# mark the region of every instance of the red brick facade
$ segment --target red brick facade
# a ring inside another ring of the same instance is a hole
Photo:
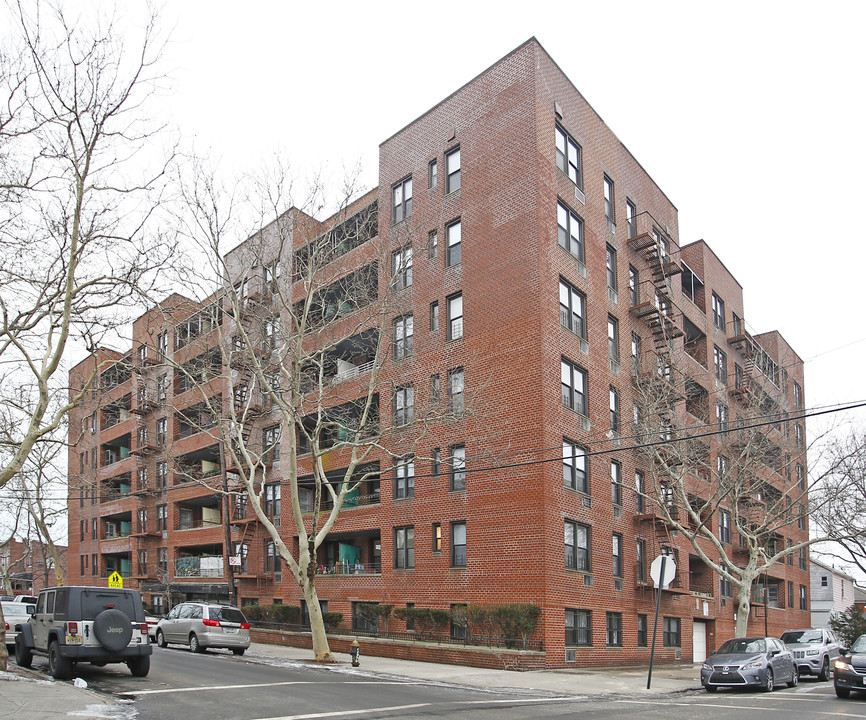
[[[381,455],[381,488],[341,514],[332,550],[319,555],[322,567],[335,566],[337,542],[358,547],[359,574],[321,574],[317,579],[318,596],[350,626],[354,601],[447,608],[454,604],[533,603],[543,609],[535,639],[543,642],[547,667],[641,662],[649,659],[648,643],[638,641],[638,615],[648,619],[651,640],[655,593],[638,575],[634,560],[637,539],[645,538],[650,561],[660,549],[654,523],[635,509],[634,476],[643,461],[626,440],[634,403],[629,343],[635,332],[648,352],[655,346],[646,310],[662,282],[672,302],[673,351],[679,370],[735,416],[733,365],[755,374],[746,352],[758,343],[786,373],[779,383],[787,410],[794,411],[794,382],[803,391],[803,364],[777,332],[750,337],[733,319],[745,317],[740,286],[703,241],[679,247],[676,209],[535,40],[530,40],[380,145],[379,188],[350,209],[378,203],[378,235],[395,251],[412,244],[412,283],[399,294],[399,313],[414,316],[414,347],[410,357],[389,363],[382,383],[414,384],[416,403],[429,401],[432,374],[440,377],[442,398],[447,398],[449,372],[462,368],[469,413],[462,419],[433,427],[416,453],[414,494],[396,498],[391,458]],[[177,482],[170,468],[167,482],[155,483],[158,463],[184,456],[205,474],[221,471],[215,438],[181,437],[171,411],[195,404],[157,354],[157,339],[198,308],[176,295],[134,323],[134,350],[123,358],[136,369],[72,415],[71,486],[83,489],[70,497],[70,574],[73,582],[104,582],[110,570],[117,569],[153,603],[162,595],[157,553],[164,547],[170,587],[178,596],[227,596],[222,501],[206,500],[200,484]],[[703,622],[709,651],[734,631],[734,600],[720,598],[719,582],[680,538],[672,539],[680,559],[680,583],[662,596],[661,616],[679,619],[679,645],[663,644],[661,619],[657,652],[659,659],[692,658],[693,625]],[[237,575],[239,599],[298,604],[302,595],[286,571],[278,581],[265,568],[263,527],[245,520],[232,525],[232,541],[249,544],[246,571]],[[588,448],[588,493],[563,486],[562,449],[564,438]],[[563,553],[564,522],[590,527],[589,570],[567,569]],[[565,361],[586,374],[586,414],[564,407],[560,376]],[[563,328],[559,303],[561,281],[585,297],[585,332]],[[577,184],[557,166],[557,127],[582,149]],[[808,611],[773,606],[767,619],[771,634],[809,623]],[[414,527],[414,567],[395,569],[395,528]],[[571,223],[582,222],[582,261],[561,245],[558,218],[564,212]],[[590,645],[565,642],[566,615],[589,610]],[[454,446],[464,446],[468,469],[464,489],[451,489],[447,463]],[[394,222],[393,187],[411,176],[413,186],[411,214]],[[808,586],[808,572],[796,564],[779,567],[777,588]],[[168,438],[152,446],[135,443],[140,425],[154,438],[159,417],[169,419]],[[452,562],[452,528],[465,522],[465,566]],[[714,380],[714,345],[728,355],[728,384]],[[611,459],[621,467],[624,497],[615,506],[611,496]],[[448,227],[460,221],[460,262],[449,262]],[[608,646],[606,616],[620,613],[622,643]],[[176,367],[203,347],[194,341],[178,351],[172,338],[169,349]],[[460,148],[459,189],[449,189],[448,155]],[[611,433],[610,389],[617,389],[623,428]],[[668,279],[653,280],[661,241],[666,243]],[[610,318],[618,322],[618,363],[612,362],[607,330]],[[723,329],[713,327],[712,292],[725,302]],[[169,376],[167,397],[145,398],[160,375]],[[622,577],[614,578],[613,534],[621,538]],[[290,541],[291,514],[284,488],[281,526]],[[683,294],[682,277],[698,277],[699,291]],[[634,303],[629,288],[630,265],[640,274]],[[459,327],[451,316],[457,294],[463,299]],[[757,633],[764,623],[762,606],[749,618]],[[372,251],[360,247],[350,256],[358,266]],[[436,474],[430,459],[438,448],[445,468]],[[229,256],[230,267],[242,265],[243,245]],[[85,362],[71,373],[73,388],[89,367]],[[391,400],[382,389],[381,415],[390,414]],[[431,329],[431,303],[438,303],[438,327]],[[687,317],[692,342],[685,348],[682,329]],[[199,557],[190,576],[183,554]],[[141,510],[147,509],[147,528],[135,527]],[[105,408],[113,403],[122,409],[105,421]],[[436,161],[437,182],[430,187],[430,163]],[[441,548],[434,547],[435,526],[441,527]],[[157,523],[160,506],[166,507],[165,527]],[[807,537],[795,523],[790,538]],[[135,493],[139,476],[149,492]],[[92,432],[86,418],[98,417]]]

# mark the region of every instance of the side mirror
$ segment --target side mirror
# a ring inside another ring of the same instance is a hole
[[[775,650],[771,650],[769,654],[770,657],[774,657],[778,655],[780,652],[779,650],[773,649]]]
[[[840,654],[845,655],[847,655],[849,649],[843,646],[840,646],[839,649]]]
[[[29,604],[27,604],[25,609],[27,614],[31,616],[35,615],[36,611],[36,609],[35,605]]]

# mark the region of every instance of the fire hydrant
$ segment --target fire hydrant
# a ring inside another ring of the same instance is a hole
[[[360,664],[359,660],[360,652],[360,647],[358,641],[354,640],[350,649],[350,653],[352,661],[352,666],[357,668]]]

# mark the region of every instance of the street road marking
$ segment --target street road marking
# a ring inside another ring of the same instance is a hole
[[[745,706],[726,704],[703,702],[698,701],[701,707],[713,707],[725,709],[731,709],[754,710],[754,706]],[[823,716],[852,718],[851,712],[833,712],[810,710],[810,717]],[[651,705],[659,705],[660,702],[635,700],[614,700],[613,702],[617,703]],[[693,702],[678,702],[667,700],[663,702],[665,706],[674,705],[688,707],[692,707],[697,703]],[[790,708],[765,708],[764,712],[771,711],[790,714]],[[275,720],[283,720],[281,719],[272,719]]]
[[[355,710],[345,710],[328,712],[258,718],[252,720],[316,720],[322,718],[340,717],[354,715],[362,715],[375,713],[434,707],[442,705],[456,705],[454,706],[505,704],[519,705],[531,703],[559,703],[568,702],[578,699],[585,699],[585,697],[560,697],[556,698],[516,698],[508,700],[489,700],[463,701],[435,703],[429,702],[395,706],[389,706]]]
[[[338,683],[323,681],[282,681],[280,682],[249,684],[241,684],[210,686],[201,686],[147,690],[134,690],[123,691],[118,694],[127,695],[146,695],[194,692],[208,690],[228,690],[295,685],[330,685],[334,684],[349,685],[405,685],[405,682],[389,681],[354,681],[343,683]]]

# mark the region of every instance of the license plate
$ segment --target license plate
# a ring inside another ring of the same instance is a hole
[[[82,637],[77,635],[75,636],[70,635],[66,635],[66,645],[82,645]]]
[[[235,633],[237,632],[237,628],[226,627],[225,630],[226,633]]]
[[[863,684],[866,685],[866,677],[864,677],[863,680]]]

